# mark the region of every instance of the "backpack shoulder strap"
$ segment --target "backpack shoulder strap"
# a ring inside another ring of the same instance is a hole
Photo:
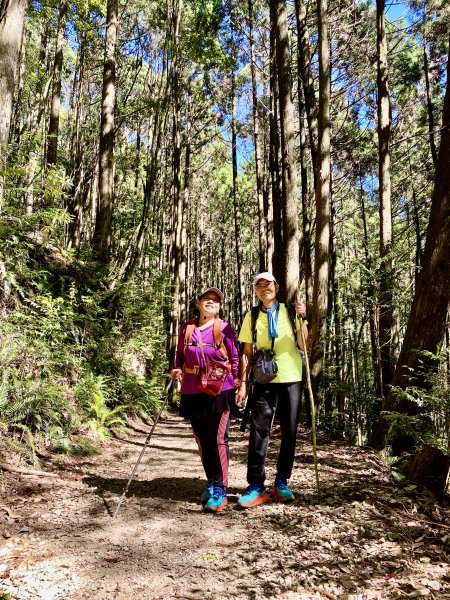
[[[228,356],[226,348],[223,342],[223,337],[222,328],[223,320],[216,318],[213,325],[213,333],[214,341],[216,349],[220,352],[225,359],[228,359]]]
[[[286,303],[285,305],[292,328],[294,336],[295,339],[296,337],[297,330],[296,327],[296,309],[295,304],[290,303]]]
[[[258,317],[260,309],[259,305],[251,307],[251,326],[252,338],[253,344],[256,344],[256,324]]]
[[[187,325],[185,333],[184,344],[184,353],[186,353],[186,349],[189,344],[193,334],[194,330],[197,325],[197,321],[196,319],[192,319],[187,322]]]

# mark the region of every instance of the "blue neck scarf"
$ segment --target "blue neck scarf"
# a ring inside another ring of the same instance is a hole
[[[268,329],[269,339],[272,340],[278,337],[278,331],[277,327],[279,310],[279,302],[277,301],[272,307],[267,309],[268,323]]]

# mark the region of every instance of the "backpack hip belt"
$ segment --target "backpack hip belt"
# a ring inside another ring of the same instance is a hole
[[[201,372],[201,368],[198,364],[193,366],[195,367],[191,368],[185,366],[183,367],[183,371],[184,373],[197,375]],[[227,368],[229,373],[231,373],[231,365],[228,363],[224,364]]]

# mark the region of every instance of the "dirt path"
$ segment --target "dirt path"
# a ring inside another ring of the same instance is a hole
[[[387,470],[374,455],[364,450],[335,444],[320,444],[319,462],[323,492],[320,504],[317,499],[311,449],[304,435],[300,436],[293,484],[299,499],[286,507],[273,501],[250,511],[238,511],[234,505],[245,484],[246,438],[239,431],[237,421],[232,425],[229,509],[216,515],[202,513],[199,497],[205,485],[196,447],[187,422],[169,413],[161,420],[117,520],[110,516],[143,443],[147,429],[139,424],[121,439],[114,439],[99,456],[87,459],[58,459],[59,479],[41,478],[4,473],[0,520],[0,599],[24,600],[115,599],[253,599],[266,598],[309,599],[318,598],[359,600],[413,597],[450,598],[450,579],[446,552],[450,535],[449,508],[436,505],[430,497],[410,484],[400,488],[390,480]],[[273,465],[278,443],[276,432],[271,443],[268,473],[273,478]]]

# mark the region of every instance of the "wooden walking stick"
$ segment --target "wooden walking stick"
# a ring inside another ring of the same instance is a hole
[[[314,465],[318,497],[319,502],[321,498],[319,475],[318,471],[317,456],[316,429],[315,406],[311,382],[311,378],[309,361],[303,327],[304,327],[304,319],[300,317],[300,328],[302,343],[304,351],[304,360],[306,369],[308,390],[311,410],[312,432],[313,453],[314,461]]]

